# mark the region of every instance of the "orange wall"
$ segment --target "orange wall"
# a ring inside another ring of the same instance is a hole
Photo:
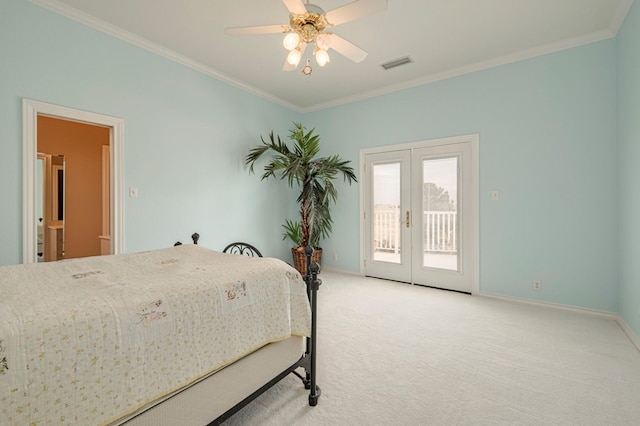
[[[65,155],[65,215],[64,219],[65,241],[65,258],[73,258],[100,255],[100,237],[102,229],[102,201],[101,196],[102,162],[102,145],[109,145],[110,135],[109,128],[41,116],[38,116],[37,152]]]

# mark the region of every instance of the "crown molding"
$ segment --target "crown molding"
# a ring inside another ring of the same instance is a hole
[[[383,87],[375,90],[362,93],[358,95],[342,98],[329,102],[315,105],[307,108],[303,108],[302,112],[307,113],[381,96],[456,77],[528,59],[608,39],[615,37],[617,33],[609,29],[583,36],[562,41],[500,57],[468,65],[443,72],[432,74],[398,84]]]
[[[69,6],[56,0],[28,0],[29,2],[80,23],[94,29],[156,54],[172,61],[188,67],[196,71],[215,78],[230,85],[257,96],[297,112],[301,112],[300,107],[264,91],[236,80],[231,77],[201,63],[150,41],[127,31],[121,28],[103,21]]]
[[[625,19],[633,4],[633,0],[622,0],[614,15],[612,18],[610,25],[610,30],[615,37],[619,31],[624,23]]]
[[[627,15],[633,4],[633,0],[621,0],[620,4],[613,16],[608,29],[555,43],[476,63],[439,73],[435,73],[401,83],[387,86],[363,93],[305,107],[293,104],[269,93],[246,84],[205,65],[122,29],[91,16],[56,0],[28,0],[32,3],[102,32],[186,66],[194,70],[217,79],[230,85],[279,105],[298,113],[304,114],[343,105],[413,88],[431,83],[548,54],[615,37],[622,26]]]
[[[512,54],[438,73],[431,74],[420,78],[366,92],[361,94],[343,98],[301,109],[303,113],[308,113],[368,99],[396,92],[447,79],[532,58],[559,51],[616,37],[624,22],[635,0],[622,0],[613,16],[608,29],[582,36]]]

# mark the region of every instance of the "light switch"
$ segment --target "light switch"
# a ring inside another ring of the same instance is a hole
[[[495,190],[491,191],[491,200],[496,201],[498,201],[500,196],[499,192],[498,190]]]
[[[137,198],[138,196],[138,188],[136,187],[130,187],[129,192],[129,197],[132,198]]]

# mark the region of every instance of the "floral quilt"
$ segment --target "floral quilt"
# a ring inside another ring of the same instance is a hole
[[[310,311],[303,280],[296,270],[276,259],[248,257],[218,253],[196,245],[184,245],[172,248],[140,253],[69,260],[44,264],[0,266],[0,423],[14,425],[107,424],[169,393],[179,389],[269,343],[285,339],[293,335],[308,336],[310,332]]]

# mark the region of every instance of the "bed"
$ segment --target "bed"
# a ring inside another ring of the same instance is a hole
[[[25,425],[75,424],[82,425],[193,425],[220,424],[256,397],[290,373],[298,374],[309,393],[308,404],[315,406],[320,395],[315,369],[316,294],[320,284],[317,265],[312,264],[306,278],[282,261],[271,258],[254,258],[216,252],[194,244],[184,244],[170,248],[139,253],[66,260],[44,264],[14,265],[0,268],[0,424]]]

